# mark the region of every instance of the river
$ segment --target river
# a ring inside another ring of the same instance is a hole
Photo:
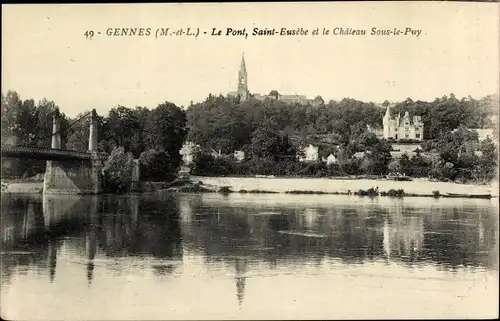
[[[78,319],[95,320],[211,319],[420,318],[487,318],[498,317],[498,200],[410,198],[400,199],[347,196],[271,194],[263,195],[173,194],[159,192],[151,194],[128,196],[88,196],[2,195],[1,313],[3,318],[38,320]]]

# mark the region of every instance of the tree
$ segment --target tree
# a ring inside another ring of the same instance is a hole
[[[147,125],[144,130],[147,134],[145,137],[146,146],[150,149],[157,149],[165,151],[164,156],[168,158],[168,163],[172,166],[169,168],[177,168],[181,161],[181,156],[179,153],[187,134],[186,121],[186,116],[185,112],[174,104],[173,103],[165,102],[151,111]]]
[[[17,117],[17,111],[22,107],[22,102],[17,92],[13,91],[8,91],[6,97],[2,92],[1,99],[2,116],[1,119],[1,133],[2,143],[7,139],[14,137],[16,138],[22,136]]]
[[[403,175],[407,175],[410,176],[413,174],[411,162],[406,152],[401,155],[401,158],[399,159],[400,171]]]
[[[390,152],[391,150],[391,144],[387,141],[383,139],[371,147],[368,152],[363,159],[361,167],[366,174],[375,174],[373,175],[387,174],[388,170],[388,165],[392,157]]]
[[[267,158],[274,159],[279,152],[281,143],[281,136],[277,131],[272,128],[272,124],[267,123],[256,130],[252,133],[252,136],[250,149],[251,153],[254,158]]]
[[[168,152],[162,149],[149,149],[149,150],[142,152],[140,156],[140,168],[142,180],[159,181],[170,180],[172,177],[172,173],[174,173],[176,169],[175,165],[169,161],[173,158],[168,153]]]
[[[16,91],[8,91],[5,97],[2,92],[2,115],[1,119],[2,133],[2,143],[9,141],[17,145],[35,147],[51,147],[52,122],[53,114],[57,107],[54,102],[44,99],[36,105],[33,99],[22,100]],[[17,159],[11,171],[12,175],[17,176],[32,176],[45,171],[45,161],[41,160],[25,159]],[[64,130],[68,125],[68,120],[64,114],[60,114],[60,120],[62,147],[65,148],[66,134]]]
[[[430,169],[431,163],[430,161],[425,158],[422,154],[420,150],[417,150],[417,151],[416,155],[412,156],[411,160],[412,176],[419,177],[427,177]]]
[[[88,150],[88,143],[90,128],[90,121],[87,117],[74,124],[68,131],[67,149],[74,150],[84,151]],[[75,121],[81,118],[90,111],[85,111],[78,114],[73,121]],[[99,134],[98,138],[102,139]]]
[[[298,149],[291,141],[288,135],[282,135],[275,128],[273,121],[268,121],[257,129],[252,135],[251,143],[249,148],[251,155],[255,158],[269,159],[278,162],[286,160],[294,162],[297,158]]]
[[[441,181],[453,181],[457,175],[457,171],[453,164],[449,162],[447,162],[441,158],[439,157],[433,161],[432,166],[429,172],[429,176],[432,178],[437,179]]]
[[[107,121],[110,134],[109,139],[113,141],[118,146],[123,146],[127,152],[131,152],[134,157],[138,158],[144,149],[143,132],[147,114],[147,110],[143,111],[140,107],[135,110],[123,106],[119,106],[110,110]]]
[[[132,172],[134,165],[134,160],[131,153],[125,153],[125,152],[123,147],[119,147],[112,150],[112,151],[105,163],[103,169],[103,180],[104,190],[108,192],[121,193],[129,191],[132,180]]]
[[[485,182],[490,182],[494,179],[497,174],[498,162],[498,152],[496,147],[493,141],[489,138],[488,138],[482,142],[480,147],[481,155],[478,160],[477,173],[476,171],[475,178],[478,180]]]
[[[389,173],[399,173],[401,172],[400,161],[397,159],[393,159],[388,165],[388,169]]]

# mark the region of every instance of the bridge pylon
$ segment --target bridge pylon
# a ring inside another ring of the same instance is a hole
[[[92,152],[97,150],[98,135],[97,128],[97,114],[95,109],[93,109],[91,113],[90,123],[89,140],[89,145],[88,150]]]
[[[56,149],[60,149],[62,148],[60,131],[60,115],[59,110],[60,109],[56,108],[53,114],[53,119],[51,148]]]
[[[46,170],[44,178],[43,193],[46,194],[101,194],[103,191],[103,174],[102,176],[103,162],[102,155],[98,152],[97,143],[98,139],[97,132],[97,114],[94,108],[91,113],[89,141],[89,146],[88,151],[90,155],[89,159],[51,160],[47,160]],[[53,118],[52,145],[50,146],[54,149],[62,149],[61,142],[59,113],[57,109]]]

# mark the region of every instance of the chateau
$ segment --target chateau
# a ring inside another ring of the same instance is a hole
[[[423,137],[424,126],[420,116],[414,116],[411,119],[407,110],[402,118],[400,114],[399,114],[394,117],[391,116],[390,107],[388,105],[385,115],[383,119],[383,136],[385,139],[404,140],[406,139],[411,140],[415,140],[422,141]]]
[[[286,103],[291,104],[297,103],[303,105],[311,104],[315,106],[322,104],[323,100],[319,96],[313,99],[309,99],[303,95],[282,95],[275,90],[271,91],[268,95],[254,94],[250,94],[248,87],[247,72],[245,60],[243,54],[242,56],[238,78],[238,82],[237,91],[231,92],[227,95],[234,97],[240,97],[240,101],[244,101],[252,98],[260,101],[264,101],[266,99],[272,99],[281,101]]]

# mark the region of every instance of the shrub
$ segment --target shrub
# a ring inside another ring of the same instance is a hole
[[[171,181],[174,176],[172,173],[175,173],[176,169],[173,165],[172,158],[166,150],[160,149],[150,149],[143,152],[140,156],[141,180],[162,181]]]
[[[394,197],[402,197],[406,194],[405,193],[403,189],[394,190],[396,189],[391,189],[387,192],[387,196]]]
[[[113,149],[104,165],[103,172],[103,188],[105,192],[116,193],[124,193],[130,190],[132,178],[132,172],[134,164],[134,160],[131,153],[125,153],[123,147],[119,147]]]
[[[363,190],[361,189],[356,192],[354,192],[354,195],[365,196],[378,196],[379,194],[375,189],[371,188],[367,190]]]
[[[232,192],[233,191],[229,188],[231,187],[226,186],[224,186],[220,188],[218,192],[222,194],[228,194]]]

